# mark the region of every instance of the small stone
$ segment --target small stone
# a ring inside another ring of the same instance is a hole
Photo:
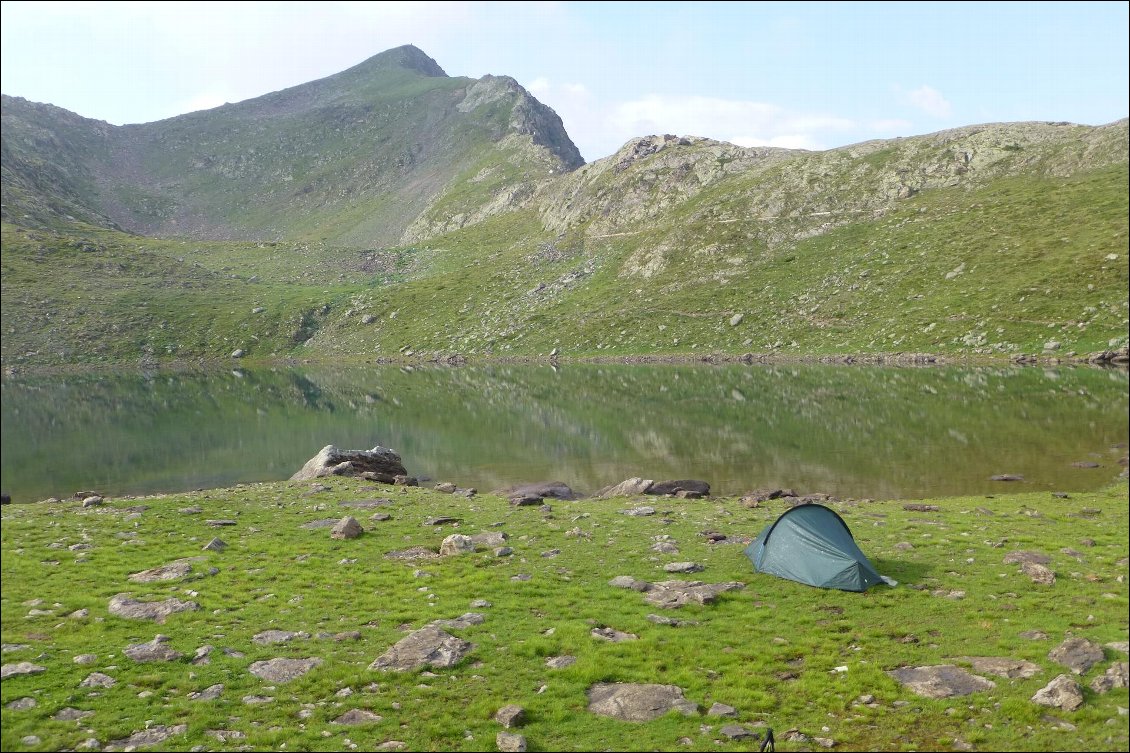
[[[494,716],[495,721],[501,724],[507,729],[523,725],[526,721],[525,712],[521,706],[510,704],[499,709]]]
[[[705,569],[702,565],[694,562],[675,562],[666,564],[663,568],[665,572],[672,573],[688,573],[699,572]]]
[[[374,724],[382,721],[383,717],[371,711],[364,709],[352,709],[333,720],[332,724],[355,726],[370,724]]]
[[[730,717],[732,718],[737,716],[737,711],[734,707],[724,704],[718,702],[714,702],[707,712],[708,716]]]
[[[34,698],[28,697],[22,697],[6,704],[5,707],[10,710],[20,711],[35,708],[38,704]]]
[[[212,538],[207,544],[202,547],[202,551],[213,551],[220,552],[226,549],[227,545],[224,541],[218,538]]]
[[[336,523],[331,530],[331,538],[341,540],[355,539],[363,533],[363,529],[355,518],[351,516],[347,516]]]
[[[756,737],[755,733],[741,725],[725,725],[719,730],[720,734],[729,739],[734,740],[746,740]]]
[[[577,659],[575,656],[563,655],[564,656],[551,657],[545,661],[546,666],[552,669],[563,669],[576,663]]]
[[[89,665],[97,662],[98,658],[96,654],[81,654],[73,657],[72,661],[76,664],[81,665]]]

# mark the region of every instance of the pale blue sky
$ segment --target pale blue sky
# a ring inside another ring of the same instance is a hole
[[[239,101],[338,72],[384,50],[409,43],[419,46],[452,75],[510,74],[558,112],[586,160],[607,156],[633,136],[661,133],[708,136],[737,143],[825,149],[875,138],[916,135],[976,123],[1029,120],[1067,121],[1097,125],[1128,116],[1129,3],[1124,2],[882,3],[419,3],[2,2],[0,90],[118,124],[150,121],[230,101]]]

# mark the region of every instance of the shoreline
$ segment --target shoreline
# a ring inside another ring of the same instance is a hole
[[[260,358],[240,358],[222,357],[153,361],[27,365],[4,365],[2,378],[118,372],[133,370],[148,372],[208,371],[243,367],[266,368],[331,365],[349,367],[374,366],[432,366],[443,367],[484,366],[495,364],[517,364],[563,366],[574,364],[683,365],[701,364],[712,365],[733,364],[760,365],[803,364],[838,366],[885,366],[929,368],[951,366],[1082,367],[1123,370],[1130,370],[1130,357],[1127,346],[1117,351],[1099,351],[1087,354],[1068,353],[1061,356],[1046,354],[958,354],[893,352],[816,354],[746,353],[579,355],[546,354],[505,356],[451,353],[400,353],[368,357],[340,358],[329,355],[303,357],[287,356]]]

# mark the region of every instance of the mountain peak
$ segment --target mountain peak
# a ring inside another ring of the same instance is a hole
[[[379,53],[355,67],[368,69],[379,68],[399,68],[413,71],[428,77],[447,77],[446,72],[439,66],[437,62],[416,46],[408,44]]]

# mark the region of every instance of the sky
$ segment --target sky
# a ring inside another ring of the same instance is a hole
[[[710,137],[746,146],[773,146],[822,150],[873,139],[918,135],[978,123],[1037,120],[1101,125],[1128,116],[1129,2],[748,2],[484,2],[1,2],[0,91],[117,124],[147,122],[254,97],[331,75],[392,47],[414,43],[453,76],[510,75],[556,112],[588,162],[611,154],[632,137],[665,133]]]

